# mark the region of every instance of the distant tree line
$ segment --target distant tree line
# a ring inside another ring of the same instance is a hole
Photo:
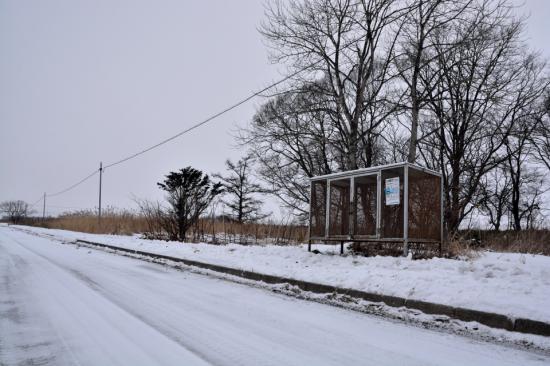
[[[19,224],[33,212],[29,204],[21,200],[12,200],[10,201],[5,201],[0,203],[0,217],[5,218],[9,222],[15,224]]]

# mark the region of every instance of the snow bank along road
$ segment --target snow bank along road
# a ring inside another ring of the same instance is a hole
[[[266,291],[134,259],[60,243],[0,226],[0,365],[34,364],[73,365],[365,365],[548,365],[550,359],[537,354],[399,324],[355,312],[275,294]]]

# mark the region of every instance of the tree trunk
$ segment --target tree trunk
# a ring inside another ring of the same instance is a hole
[[[454,162],[452,165],[452,176],[450,190],[451,202],[447,203],[449,204],[448,214],[449,212],[448,221],[448,228],[451,233],[457,232],[460,224],[461,219],[460,194],[461,189],[460,184],[460,178],[459,171],[458,162]]]
[[[184,242],[185,242],[186,237],[185,236],[186,232],[184,222],[180,217],[180,219],[178,223],[179,241]]]
[[[513,220],[513,228],[516,232],[521,230],[521,221],[519,203],[520,198],[520,194],[518,185],[514,184],[512,196],[511,208],[511,212]]]
[[[415,91],[413,92],[411,91],[412,106],[411,117],[411,132],[409,145],[408,160],[409,163],[415,163],[416,158],[418,127],[419,109]]]

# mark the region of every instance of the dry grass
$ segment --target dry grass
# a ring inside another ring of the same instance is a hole
[[[478,230],[462,231],[446,244],[444,252],[450,257],[461,256],[469,256],[481,250],[489,250],[493,251],[550,255],[550,230],[543,229],[537,230],[509,231],[492,231]]]
[[[256,244],[265,244],[269,243],[278,244],[293,244],[302,243],[307,240],[308,230],[307,226],[299,226],[291,224],[282,224],[271,221],[264,223],[246,223],[242,224],[232,221],[217,219],[201,219],[197,225],[193,230],[192,235],[194,241],[201,241],[227,243]]]
[[[59,229],[98,234],[130,235],[143,232],[146,227],[144,218],[127,211],[119,211],[109,210],[103,214],[100,223],[96,213],[89,211],[84,211],[66,214],[53,218],[48,218],[44,221],[40,220],[36,220],[29,224],[54,229]]]
[[[281,224],[271,221],[264,223],[250,223],[240,224],[233,221],[218,218],[214,219],[202,218],[188,234],[191,241],[200,242],[255,244],[293,244],[302,243],[307,240],[308,227],[289,224]],[[141,234],[149,238],[155,238],[148,234],[149,224],[144,216],[126,211],[109,210],[102,215],[101,225],[98,220],[97,213],[90,211],[81,211],[63,215],[59,217],[49,218],[43,221],[38,219],[29,219],[24,224],[54,229],[59,229],[97,234],[109,234],[126,235]]]
[[[472,246],[472,242],[464,239],[459,238],[450,240],[443,245],[442,252],[443,257],[450,258],[467,258],[471,259],[479,256],[479,246],[474,244]]]
[[[481,246],[484,248],[496,251],[511,252],[550,255],[550,230],[524,230],[522,231],[482,232],[480,240]]]
[[[240,224],[230,220],[219,218],[214,219],[204,218],[187,234],[191,241],[198,242],[256,244],[295,244],[307,242],[308,227],[290,224],[273,222]],[[502,231],[498,232],[477,230],[460,232],[457,236],[443,245],[443,256],[455,258],[460,257],[475,257],[480,250],[550,255],[550,230]],[[148,224],[143,216],[127,211],[108,210],[103,214],[100,226],[96,213],[91,211],[83,211],[66,214],[56,218],[48,218],[44,221],[36,219],[29,219],[25,224],[55,229],[60,229],[90,233],[127,235],[138,234],[147,234]],[[370,245],[353,247],[359,253],[370,255],[382,254],[401,255],[401,244],[394,247],[387,245]]]

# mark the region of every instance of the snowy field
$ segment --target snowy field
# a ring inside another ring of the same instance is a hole
[[[87,234],[69,231],[22,227],[20,228],[68,240],[83,239],[118,246],[216,264],[263,273],[295,278],[308,281],[361,290],[504,314],[513,317],[521,317],[550,322],[550,257],[545,256],[486,252],[476,258],[465,260],[456,260],[436,258],[427,260],[409,260],[405,258],[382,257],[338,256],[339,246],[314,246],[325,254],[308,253],[305,246],[257,246],[194,244],[147,240],[137,237]]]
[[[550,359],[543,355],[397,323],[351,311],[276,294],[264,290],[100,251],[69,245],[0,225],[0,365],[300,365],[549,365]],[[70,235],[58,231],[56,235]]]

